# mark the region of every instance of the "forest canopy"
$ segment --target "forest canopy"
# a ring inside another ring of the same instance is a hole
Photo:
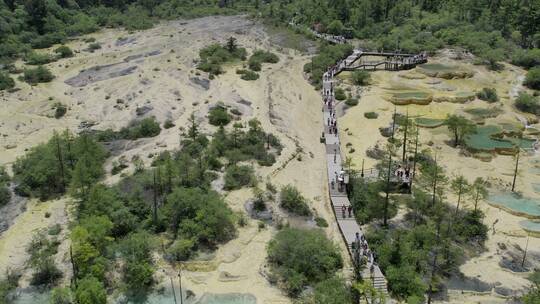
[[[102,27],[124,27],[129,30],[147,29],[161,19],[187,18],[218,14],[253,13],[276,25],[286,25],[289,21],[324,32],[364,39],[367,48],[401,49],[409,52],[433,51],[446,45],[460,46],[481,57],[487,65],[507,58],[516,64],[529,68],[537,65],[540,60],[540,53],[537,48],[540,42],[540,2],[519,0],[489,1],[419,1],[401,0],[395,1],[375,0],[317,0],[266,1],[256,0],[209,0],[205,1],[189,0],[179,2],[170,0],[107,1],[101,2],[86,0],[29,0],[24,2],[16,0],[0,0],[0,63],[9,62],[30,52],[32,48],[44,48],[65,42],[70,37],[91,33]]]

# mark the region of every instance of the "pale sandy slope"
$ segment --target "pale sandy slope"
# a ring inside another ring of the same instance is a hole
[[[271,45],[262,27],[242,17],[209,17],[185,22],[166,22],[144,32],[129,33],[118,30],[107,30],[91,35],[102,44],[102,49],[92,53],[82,51],[73,58],[60,61],[49,65],[57,77],[52,83],[31,87],[23,83],[17,83],[21,90],[15,93],[3,93],[0,130],[5,136],[0,147],[0,163],[9,165],[28,148],[47,140],[55,130],[69,129],[76,132],[83,121],[97,123],[95,129],[120,128],[136,117],[136,108],[146,105],[154,109],[146,115],[154,115],[160,122],[171,119],[177,126],[164,131],[156,138],[138,140],[120,154],[128,160],[137,154],[148,164],[150,160],[147,155],[179,147],[179,127],[186,127],[189,116],[193,111],[206,132],[212,130],[205,117],[209,105],[221,101],[240,108],[252,115],[243,115],[243,122],[255,117],[261,121],[264,129],[277,135],[286,147],[274,167],[256,169],[262,185],[269,179],[276,185],[295,184],[311,201],[316,213],[331,224],[326,230],[329,237],[342,244],[328,203],[324,170],[324,150],[318,139],[322,130],[320,96],[308,83],[302,74],[303,66],[310,59],[293,50],[277,48]],[[269,284],[259,272],[265,263],[267,243],[275,232],[275,228],[258,229],[256,221],[250,220],[248,227],[240,229],[238,238],[219,248],[215,258],[198,266],[206,271],[186,271],[184,285],[199,295],[204,292],[224,293],[237,292],[254,294],[260,303],[290,303],[289,299],[276,287]],[[194,62],[198,57],[198,49],[213,42],[223,43],[228,36],[237,37],[239,44],[251,51],[259,47],[279,53],[280,63],[273,65],[264,65],[260,80],[252,82],[243,81],[235,73],[236,66],[226,67],[227,73],[211,81],[208,91],[191,81],[193,77],[206,78],[205,74],[197,76]],[[20,216],[9,230],[0,236],[0,273],[9,265],[21,265],[25,260],[24,248],[31,236],[31,231],[51,225],[51,220],[43,220],[43,207],[32,205],[27,212]],[[161,54],[132,61],[138,67],[133,74],[90,84],[82,88],[68,86],[64,81],[93,66],[118,63],[128,56],[157,51]],[[250,189],[244,189],[227,194],[227,201],[235,211],[244,212],[244,202],[252,196]],[[49,107],[56,100],[70,106],[67,115],[59,120],[48,117],[53,114]],[[162,272],[173,273],[171,267],[160,260],[158,278],[165,279]],[[135,42],[120,46],[114,45],[118,37],[135,37]],[[80,40],[67,44],[76,51],[82,50],[87,44]],[[64,210],[64,201],[58,201],[47,207]],[[236,278],[226,282],[219,278],[225,271]],[[251,109],[238,103],[242,99],[251,102]],[[106,182],[113,183],[120,178],[108,176]],[[292,158],[300,148],[301,161]],[[293,224],[305,225],[302,220],[290,219]],[[124,99],[122,107],[117,106],[117,99]],[[62,255],[63,263],[67,263],[67,256]],[[108,170],[111,165],[112,159],[107,165]]]

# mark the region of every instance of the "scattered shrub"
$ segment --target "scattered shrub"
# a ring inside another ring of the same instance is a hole
[[[237,59],[245,60],[247,52],[246,52],[245,48],[240,48],[236,43],[236,38],[230,37],[225,45],[215,44],[210,45],[200,50],[199,54],[201,61],[196,68],[209,73],[212,75],[218,75],[224,72],[221,67],[222,63],[230,62]]]
[[[73,52],[68,46],[62,45],[54,50],[55,53],[61,58],[66,58],[73,57]]]
[[[479,99],[492,103],[499,101],[499,98],[495,89],[493,88],[483,88],[482,91],[478,92],[476,95]]]
[[[90,43],[87,48],[90,52],[94,52],[96,50],[101,49],[101,44],[96,42],[92,42],[94,43]]]
[[[378,117],[378,113],[374,112],[365,112],[364,115],[365,118],[370,119],[377,119]]]
[[[53,109],[55,109],[55,113],[54,117],[57,119],[61,118],[62,117],[66,114],[67,110],[67,107],[63,104],[59,102],[58,102],[53,105]]]
[[[359,101],[358,98],[347,98],[347,100],[345,102],[346,105],[350,107],[352,107],[358,105]]]
[[[164,122],[163,127],[165,129],[169,129],[175,127],[175,125],[172,120],[168,119]]]
[[[281,189],[280,194],[280,206],[284,209],[294,214],[302,216],[307,216],[311,215],[311,210],[310,210],[306,199],[305,199],[297,188],[291,185],[287,185]]]

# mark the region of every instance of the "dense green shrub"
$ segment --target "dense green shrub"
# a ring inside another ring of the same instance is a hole
[[[54,50],[55,53],[61,58],[66,58],[73,57],[73,52],[68,46],[62,45]]]
[[[492,103],[499,101],[499,98],[495,89],[493,88],[483,88],[482,91],[478,92],[476,95],[479,99]]]
[[[138,291],[146,289],[154,282],[153,278],[154,268],[152,264],[152,251],[154,246],[152,237],[146,232],[136,232],[123,239],[119,246],[120,251],[125,261],[123,268],[124,283],[125,282],[129,290]]]
[[[129,126],[125,127],[120,130],[120,137],[122,138],[134,140],[136,139],[143,138],[154,137],[160,134],[161,130],[159,124],[155,119],[155,117],[151,117],[140,120],[132,121]]]
[[[536,48],[532,49],[526,49],[520,50],[518,49],[512,56],[511,62],[516,65],[523,66],[521,67],[528,68],[532,68],[536,66],[540,65],[540,49]]]
[[[119,131],[114,131],[111,129],[100,131],[95,131],[91,132],[92,136],[99,142],[107,142],[121,139],[125,139],[134,140],[142,138],[154,137],[160,134],[161,130],[159,124],[154,117],[149,117],[141,120],[134,120],[129,123],[128,126],[124,127]]]
[[[218,193],[211,190],[203,190],[199,188],[176,188],[168,195],[164,213],[170,225],[170,229],[173,234],[179,236],[183,240],[191,240],[196,243],[191,246],[183,241],[177,245],[181,246],[183,251],[189,247],[194,250],[200,247],[212,247],[230,240],[235,236],[236,232],[233,213]],[[176,249],[172,251],[176,254],[180,253]]]
[[[299,295],[306,286],[316,284],[332,277],[337,270],[341,268],[343,262],[338,249],[331,241],[327,239],[323,232],[318,230],[304,230],[289,228],[285,228],[279,232],[270,242],[268,246],[268,259],[271,265],[272,272],[277,275],[282,282],[286,290],[290,295],[295,296]]]
[[[304,198],[298,189],[292,185],[286,185],[281,189],[280,194],[280,206],[286,210],[294,214],[302,216],[307,216],[311,215],[311,211],[306,198]]]
[[[540,90],[540,67],[536,67],[530,69],[527,74],[525,80],[523,84],[531,89]]]
[[[42,66],[38,66],[38,67],[31,69],[25,69],[23,73],[23,79],[30,84],[33,84],[49,82],[53,80],[54,76],[46,67]]]
[[[51,304],[69,304],[73,303],[73,298],[71,290],[68,288],[57,287],[53,289],[52,288],[51,295],[49,302]]]
[[[75,298],[78,304],[107,304],[107,294],[103,283],[94,277],[90,276],[79,280],[77,286],[75,290]]]
[[[484,215],[480,210],[472,210],[470,211],[465,211],[459,222],[453,227],[453,231],[458,235],[465,241],[477,240],[482,241],[487,239],[487,235],[488,229],[483,223]]]
[[[232,118],[230,114],[228,113],[227,109],[224,105],[220,103],[211,109],[210,110],[208,115],[209,123],[216,126],[224,126],[228,124],[231,120]]]
[[[43,65],[55,61],[54,57],[48,54],[34,52],[30,52],[25,58],[26,63],[30,65]]]
[[[336,87],[334,91],[336,100],[340,100],[341,101],[347,99],[347,95],[346,95],[344,90],[343,89],[338,87],[337,89]]]
[[[537,97],[535,97],[526,93],[520,93],[515,103],[516,108],[524,112],[540,115],[540,102]]]
[[[358,98],[352,98],[350,97],[346,99],[345,104],[350,107],[352,107],[358,105],[359,101]]]
[[[358,70],[356,71],[355,71],[351,74],[352,80],[355,85],[364,86],[368,85],[370,81],[371,77],[371,76],[369,73],[369,72],[362,70]]]
[[[231,165],[226,169],[224,177],[224,189],[229,190],[235,190],[245,186],[251,187],[257,184],[256,178],[254,174],[254,170],[251,166],[243,165]]]
[[[260,71],[262,63],[275,63],[279,62],[279,57],[273,53],[266,51],[258,50],[253,53],[251,57],[249,58],[248,63],[249,68],[253,71]]]
[[[15,86],[15,82],[14,81],[8,74],[1,71],[0,72],[0,91],[3,90],[5,90],[13,88]]]
[[[254,72],[249,70],[245,70],[242,74],[241,79],[248,81],[253,81],[258,79],[260,75]]]
[[[96,50],[101,49],[101,44],[97,42],[92,42],[94,43],[90,43],[87,48],[90,52],[94,52]]]
[[[352,303],[352,294],[350,288],[343,279],[336,277],[331,278],[317,283],[314,287],[313,294],[311,295],[304,296],[301,298],[299,303],[304,304],[335,304]]]

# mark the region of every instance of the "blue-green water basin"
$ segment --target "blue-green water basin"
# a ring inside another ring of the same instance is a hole
[[[500,134],[504,133],[504,129],[502,127],[493,125],[487,125],[485,126],[479,126],[474,134],[470,135],[465,138],[465,143],[468,148],[479,151],[511,151],[515,146],[519,146],[524,149],[532,149],[535,142],[535,140],[528,139],[521,139],[505,136],[501,138]]]
[[[511,213],[529,218],[540,219],[540,199],[536,198],[524,197],[511,193],[498,193],[496,194],[491,194],[488,198],[489,202],[493,205],[500,207]]]
[[[520,222],[520,226],[524,229],[529,232],[531,232],[534,234],[540,234],[540,221],[537,221],[525,220]]]

